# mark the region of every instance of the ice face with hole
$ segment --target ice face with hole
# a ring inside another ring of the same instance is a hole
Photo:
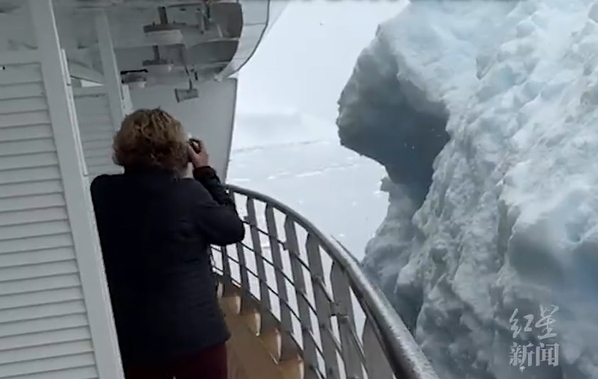
[[[373,42],[364,50],[339,100],[338,133],[344,145],[385,165],[388,175],[381,186],[389,193],[389,213],[368,245],[364,265],[383,288],[443,378],[502,379],[585,379],[598,378],[598,167],[598,2],[587,0],[483,1],[413,1],[395,17],[381,25]]]

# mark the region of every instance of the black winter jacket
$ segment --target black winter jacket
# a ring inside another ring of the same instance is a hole
[[[207,347],[225,342],[230,336],[218,304],[209,252],[210,244],[225,245],[238,242],[244,238],[245,230],[232,201],[212,168],[203,167],[194,171],[195,180],[178,178],[172,173],[155,169],[125,170],[125,174],[97,176],[92,182],[91,191],[122,358],[124,362],[154,359],[168,359],[179,354],[192,353]]]

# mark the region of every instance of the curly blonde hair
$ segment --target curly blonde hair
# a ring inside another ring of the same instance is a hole
[[[170,114],[160,109],[140,109],[125,117],[119,130],[116,134],[113,141],[113,148],[114,154],[113,159],[116,164],[125,167],[152,167],[175,171],[184,168],[188,162],[187,140],[183,125]]]

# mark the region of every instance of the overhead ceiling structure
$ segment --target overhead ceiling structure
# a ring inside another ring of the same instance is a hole
[[[105,11],[108,17],[117,64],[124,82],[143,82],[147,85],[164,84],[179,85],[183,83],[225,78],[237,72],[249,59],[259,44],[271,19],[270,0],[257,1],[247,0],[231,1],[223,0],[184,1],[180,0],[54,0],[56,17],[62,46],[66,50],[72,75],[93,81],[101,81],[103,73],[97,34],[95,27],[94,18],[98,11]],[[18,0],[0,0],[0,50],[15,50],[36,48],[30,25],[26,2]]]

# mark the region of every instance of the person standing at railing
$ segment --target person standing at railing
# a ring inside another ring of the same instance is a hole
[[[234,204],[211,167],[204,146],[192,148],[179,121],[162,109],[136,111],[125,118],[114,140],[114,162],[124,167],[124,174],[98,176],[92,182],[91,191],[123,364],[126,379],[172,379],[227,379],[226,342],[230,335],[219,307],[209,253],[210,244],[225,245],[243,241],[245,230]],[[183,174],[190,163],[193,167],[191,176]]]

